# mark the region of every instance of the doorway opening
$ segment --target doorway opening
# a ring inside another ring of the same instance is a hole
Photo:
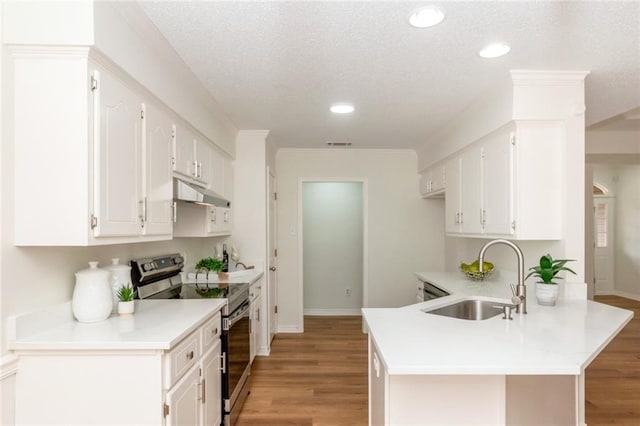
[[[343,179],[337,180],[323,179],[305,180],[300,181],[299,196],[300,203],[299,214],[300,241],[299,254],[300,310],[300,329],[303,329],[304,315],[361,315],[360,309],[366,306],[367,295],[366,276],[367,252],[366,181],[362,179]]]
[[[615,198],[609,195],[609,190],[602,184],[594,183],[593,188],[593,212],[594,216],[593,220],[594,230],[594,295],[609,295],[615,293],[614,279],[615,265],[615,261],[614,240],[615,236],[614,227],[614,214]]]

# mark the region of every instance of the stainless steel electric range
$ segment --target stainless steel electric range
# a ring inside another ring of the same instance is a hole
[[[235,424],[249,391],[250,351],[249,285],[248,283],[211,283],[202,278],[192,283],[184,283],[180,273],[184,265],[184,259],[179,253],[131,260],[132,273],[132,281],[140,299],[180,299],[227,298],[227,304],[222,312],[222,384],[222,401],[220,401],[224,415],[222,425],[227,426]]]

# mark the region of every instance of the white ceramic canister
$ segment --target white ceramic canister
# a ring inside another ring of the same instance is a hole
[[[76,283],[74,289],[72,303],[72,310],[74,315],[79,322],[88,323],[102,321],[108,318],[112,311],[113,305],[110,284],[110,272],[99,268],[96,260],[89,262],[89,268],[76,272]]]
[[[121,286],[132,286],[131,275],[131,267],[126,265],[119,264],[119,258],[112,258],[112,264],[103,268],[111,273],[110,283],[113,306],[112,312],[117,312],[119,299],[117,294]]]

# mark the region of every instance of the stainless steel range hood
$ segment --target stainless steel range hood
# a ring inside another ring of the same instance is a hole
[[[174,177],[173,182],[173,188],[174,200],[204,205],[210,205],[218,207],[230,207],[230,202],[214,192],[190,182]]]

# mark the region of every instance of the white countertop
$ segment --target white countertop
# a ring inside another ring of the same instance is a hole
[[[511,277],[498,275],[484,282],[472,282],[459,273],[415,273],[422,280],[427,280],[451,293],[449,296],[400,308],[367,308],[362,310],[370,335],[378,348],[388,373],[392,375],[417,375],[421,374],[454,375],[492,374],[507,375],[578,375],[624,326],[634,314],[630,311],[582,299],[559,299],[555,307],[537,306],[533,288],[527,288],[527,315],[513,313],[513,321],[503,320],[501,315],[482,321],[465,320],[424,313],[423,310],[446,305],[471,296],[509,303],[511,292],[508,285]]]
[[[135,300],[135,315],[123,317],[113,313],[107,320],[94,323],[80,323],[73,318],[70,302],[41,311],[12,318],[10,322],[10,335],[8,341],[8,348],[15,351],[38,350],[165,350],[169,349],[205,322],[205,320],[218,311],[227,303],[226,299],[197,299],[181,300]]]

